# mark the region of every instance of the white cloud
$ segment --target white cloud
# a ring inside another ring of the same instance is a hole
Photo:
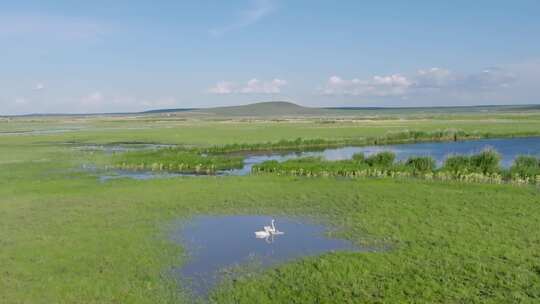
[[[24,105],[28,103],[27,99],[26,99],[22,97],[17,97],[16,99],[15,97],[14,103],[17,105]]]
[[[449,86],[454,84],[456,81],[455,75],[449,70],[435,67],[423,70],[419,70],[414,77],[414,86],[417,88],[440,88]]]
[[[480,90],[493,89],[499,87],[508,87],[518,78],[512,73],[500,68],[487,68],[479,72],[467,74],[462,74],[454,73],[448,70],[437,68],[433,68],[426,70],[421,70],[414,76],[415,88],[429,88],[461,90]]]
[[[287,85],[287,81],[280,79],[276,78],[270,81],[261,81],[255,78],[253,78],[243,85],[232,82],[224,81],[219,82],[213,87],[208,90],[211,93],[220,95],[233,94],[275,94],[280,93],[283,86]]]
[[[89,106],[94,107],[99,106],[103,104],[105,100],[103,95],[101,92],[97,91],[83,97],[81,100],[81,104],[85,106]]]
[[[235,93],[236,87],[235,83],[224,81],[220,81],[213,87],[209,89],[209,92],[215,94],[230,94]]]
[[[355,78],[350,80],[344,79],[338,76],[333,76],[328,79],[325,88],[322,89],[322,93],[326,95],[350,95],[357,96],[361,95],[368,96],[391,96],[404,94],[413,83],[406,77],[398,74],[393,75],[385,76],[375,76],[370,79],[362,80]]]
[[[257,22],[275,10],[275,6],[272,0],[252,0],[252,7],[246,10],[239,13],[236,21],[230,24],[225,26],[212,29],[208,32],[215,36],[220,36],[228,32],[242,28],[253,24]]]
[[[45,85],[42,83],[38,83],[33,87],[34,88],[32,89],[37,91],[45,89]]]
[[[400,74],[395,74],[387,76],[375,76],[371,78],[363,80],[356,78],[350,80],[344,79],[338,76],[333,76],[329,78],[324,88],[319,91],[323,94],[328,95],[376,96],[380,97],[389,96],[401,96],[425,91],[442,90],[450,92],[470,92],[488,90],[492,90],[498,88],[505,88],[511,85],[518,78],[511,73],[499,68],[489,68],[477,73],[465,74],[458,74],[446,69],[434,67],[428,69],[420,70],[409,76],[404,76]]]
[[[480,72],[464,76],[460,81],[460,85],[466,88],[470,88],[489,89],[499,87],[507,87],[517,80],[517,77],[512,73],[500,68],[494,67],[492,68],[487,68]]]

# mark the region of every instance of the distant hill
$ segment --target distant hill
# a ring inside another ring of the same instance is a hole
[[[0,116],[1,117],[18,117],[77,116],[118,116],[141,115],[159,115],[206,118],[213,117],[247,117],[262,118],[267,117],[274,118],[285,117],[334,117],[338,116],[351,117],[359,117],[415,115],[421,115],[426,116],[435,115],[458,114],[504,113],[528,113],[532,111],[536,112],[540,111],[540,105],[492,105],[470,106],[449,106],[427,107],[322,107],[318,108],[314,107],[305,107],[294,103],[282,101],[274,101],[270,102],[262,102],[236,106],[231,106],[208,108],[188,108],[166,109],[158,109],[141,112],[110,113],[72,114],[64,113],[13,115]]]
[[[316,108],[304,107],[290,102],[278,101],[274,101],[272,102],[263,102],[237,106],[216,107],[214,108],[198,109],[190,112],[190,114],[195,114],[193,113],[220,116],[252,117],[276,117],[299,116],[322,115],[330,111],[320,108]]]
[[[194,115],[224,117],[280,117],[323,116],[369,116],[392,115],[426,115],[455,114],[505,113],[535,111],[540,111],[540,105],[494,105],[472,106],[462,106],[416,107],[327,107],[325,108],[305,107],[294,103],[281,101],[275,101],[271,102],[263,102],[237,106],[232,106],[195,109],[178,113],[185,116]]]
[[[184,112],[196,110],[199,108],[175,108],[173,109],[158,109],[139,112],[136,114],[154,114],[167,113]]]

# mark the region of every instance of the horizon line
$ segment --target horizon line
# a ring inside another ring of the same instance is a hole
[[[426,106],[329,106],[305,106],[294,102],[286,101],[277,101],[266,101],[243,104],[208,107],[165,108],[161,108],[138,111],[112,112],[69,113],[61,113],[57,112],[43,113],[11,114],[0,114],[0,118],[21,117],[44,116],[90,116],[109,115],[113,116],[118,115],[141,115],[167,113],[181,112],[185,112],[208,109],[249,106],[252,105],[270,103],[287,103],[306,108],[313,109],[342,110],[380,110],[403,109],[426,109],[449,108],[462,108],[485,107],[513,107],[536,106],[540,106],[540,103],[508,104],[490,104],[468,105],[448,105]]]

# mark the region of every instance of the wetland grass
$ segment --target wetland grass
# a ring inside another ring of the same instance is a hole
[[[288,160],[283,162],[269,161],[253,166],[252,170],[253,174],[266,174],[319,177],[417,177],[426,179],[455,180],[466,182],[475,182],[525,184],[540,184],[540,172],[538,168],[539,158],[521,156],[516,159],[510,170],[500,167],[500,155],[492,149],[486,149],[477,154],[449,156],[444,162],[441,168],[437,168],[434,159],[430,157],[411,157],[403,161],[395,162],[395,154],[389,151],[380,152],[367,157],[361,153],[353,155],[351,160],[330,161],[315,157],[310,157]]]
[[[211,302],[219,304],[232,303],[295,303],[538,303],[540,299],[540,211],[540,196],[537,187],[464,183],[449,180],[397,179],[301,178],[294,176],[258,175],[228,178],[132,180],[122,179],[101,184],[91,173],[75,171],[81,165],[103,157],[60,146],[61,142],[102,143],[133,141],[194,145],[202,149],[239,142],[252,143],[315,138],[346,140],[382,136],[390,130],[412,129],[431,130],[453,128],[499,137],[538,134],[540,120],[537,114],[495,116],[488,114],[430,119],[385,120],[362,123],[337,122],[332,124],[273,122],[242,123],[237,121],[224,123],[165,120],[158,117],[126,119],[87,118],[76,121],[87,129],[63,134],[2,135],[0,146],[0,297],[1,303],[191,303],[184,286],[169,276],[170,269],[185,264],[184,249],[167,239],[171,223],[197,215],[279,214],[291,216],[300,215],[323,219],[341,228],[334,232],[356,244],[390,245],[391,251],[372,253],[334,253],[293,261],[262,272],[252,273],[225,283],[212,294]],[[63,128],[73,123],[51,119],[44,122],[25,119],[1,123],[2,131],[29,129]],[[532,158],[516,161],[511,172],[520,178],[538,176]],[[468,160],[458,162],[450,176],[468,169]],[[303,160],[306,165],[317,166],[319,160]],[[153,155],[146,160],[151,165],[160,159]],[[355,161],[370,169],[359,155]]]
[[[273,142],[245,143],[238,143],[214,146],[200,149],[202,153],[217,154],[240,152],[275,151],[289,151],[316,150],[348,146],[386,145],[391,144],[456,141],[500,137],[522,137],[535,135],[535,132],[527,132],[507,134],[476,131],[466,131],[458,129],[442,129],[444,130],[427,131],[417,130],[391,131],[379,136],[363,136],[347,137],[336,139],[314,138],[309,138],[283,139]]]
[[[197,173],[214,174],[218,171],[240,168],[243,166],[243,157],[235,156],[203,155],[197,152],[174,148],[165,148],[152,151],[135,151],[122,153],[114,155],[112,159],[113,168],[126,170],[147,171],[164,171],[184,173]]]

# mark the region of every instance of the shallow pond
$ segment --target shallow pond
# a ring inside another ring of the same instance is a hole
[[[128,178],[132,179],[141,180],[157,179],[164,178],[170,178],[184,176],[196,176],[195,174],[191,175],[183,173],[162,172],[144,171],[139,171],[121,170],[116,169],[112,170],[108,170],[100,174],[99,177],[100,182],[105,182],[116,179]]]
[[[368,248],[359,248],[347,240],[332,238],[327,235],[328,228],[310,221],[295,218],[275,217],[275,227],[284,234],[265,238],[256,238],[255,231],[263,230],[263,226],[270,225],[272,217],[266,216],[198,216],[186,222],[182,222],[177,230],[173,232],[172,238],[186,249],[188,254],[186,263],[173,271],[183,283],[189,286],[195,296],[205,296],[219,281],[223,275],[223,271],[232,267],[246,265],[253,261],[257,266],[266,267],[282,262],[306,256],[311,256],[334,251],[373,251]]]

